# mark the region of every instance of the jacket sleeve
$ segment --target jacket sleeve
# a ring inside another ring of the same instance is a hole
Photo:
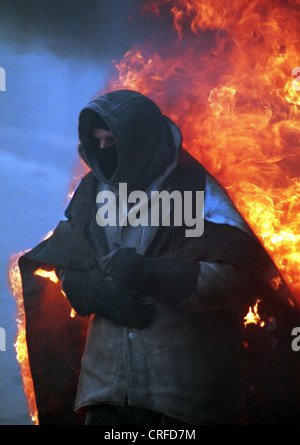
[[[219,261],[199,261],[201,271],[198,278],[197,289],[183,305],[194,311],[202,311],[207,309],[230,310],[238,310],[246,303],[252,304],[255,299],[254,280],[251,273],[233,264]],[[206,220],[218,224],[224,224],[238,228],[252,237],[252,233],[248,226],[233,204],[227,193],[211,175],[207,173],[206,180],[204,215]]]
[[[99,292],[99,286],[106,290],[111,287],[111,283],[109,281],[100,271],[95,268],[88,270],[82,270],[69,268],[61,266],[57,266],[55,271],[61,283],[62,288],[71,305],[78,315],[83,316],[90,315],[96,312],[99,305],[97,297]]]
[[[189,309],[192,311],[217,310],[239,311],[245,304],[253,305],[256,300],[254,281],[252,275],[248,272],[234,265],[220,262],[200,262],[201,268],[201,273],[199,274],[196,292],[183,302],[181,306]]]

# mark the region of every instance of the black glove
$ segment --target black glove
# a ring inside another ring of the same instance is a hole
[[[104,276],[99,270],[95,269],[86,271],[70,269],[60,268],[58,274],[63,289],[68,299],[78,315],[83,316],[95,313],[115,323],[120,325],[138,328],[147,328],[151,323],[155,314],[155,307],[151,304],[140,299],[137,290],[122,290],[118,289],[113,285],[112,280]]]
[[[115,253],[107,262],[107,270],[116,286],[120,289],[136,289],[142,294],[153,297],[169,305],[176,306],[189,297],[196,290],[198,275],[200,272],[200,265],[196,262],[190,262],[166,258],[147,258],[141,255],[137,254],[133,248],[122,248]]]
[[[114,253],[109,259],[105,261],[104,266],[107,272],[110,276],[116,287],[120,289],[132,289],[141,291],[144,266],[143,256],[136,253],[136,250],[133,248],[121,248]]]

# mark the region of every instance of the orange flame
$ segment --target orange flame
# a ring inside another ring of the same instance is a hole
[[[14,345],[16,352],[16,357],[20,367],[24,390],[28,403],[29,413],[33,423],[37,426],[39,424],[38,419],[38,415],[33,384],[29,363],[26,339],[25,314],[24,309],[22,289],[21,278],[18,262],[19,257],[26,252],[22,252],[18,254],[11,256],[9,270],[9,283],[11,292],[15,299],[16,303],[18,316],[17,317],[17,322],[18,332],[16,341]]]
[[[245,321],[244,322],[245,327],[249,324],[257,324],[261,327],[265,326],[265,322],[261,320],[260,316],[258,313],[258,305],[259,301],[258,299],[253,308],[250,305],[249,310],[249,311],[245,317],[244,318]]]
[[[300,149],[300,91],[295,86],[295,76],[291,75],[293,68],[300,66],[300,2],[296,0],[281,2],[274,0],[245,0],[230,2],[215,0],[152,0],[145,3],[143,11],[161,18],[167,14],[172,16],[176,35],[171,46],[162,44],[158,51],[149,44],[131,49],[115,64],[119,74],[110,82],[107,90],[125,88],[137,90],[151,97],[161,108],[182,130],[184,147],[210,171],[226,189],[237,208],[257,235],[279,269],[295,297],[300,304]]]
[[[300,165],[300,92],[295,86],[296,79],[292,74],[294,68],[300,66],[300,0],[250,0],[236,0],[232,2],[212,0],[150,0],[145,2],[142,12],[161,17],[169,13],[173,18],[175,34],[171,47],[162,42],[159,50],[151,47],[151,43],[130,49],[116,65],[119,75],[108,84],[106,91],[122,88],[134,89],[151,97],[170,118],[181,127],[185,148],[211,172],[226,189],[238,209],[253,229],[273,259],[296,298],[300,301],[300,181],[299,177]],[[16,297],[19,315],[17,320],[19,332],[16,348],[22,371],[25,392],[28,398],[32,419],[37,420],[25,339],[24,319],[20,281],[16,264],[17,259],[13,258],[10,270],[12,292]],[[252,320],[260,323],[256,304],[245,318],[246,325]],[[280,285],[280,281],[274,279],[274,287]]]
[[[37,275],[42,277],[47,278],[54,283],[58,283],[59,280],[58,279],[56,274],[54,270],[50,271],[47,271],[43,269],[39,268],[34,273],[34,275]]]
[[[38,413],[36,404],[34,388],[30,369],[26,338],[26,324],[24,308],[20,269],[19,271],[18,260],[25,252],[25,251],[15,255],[11,256],[9,268],[9,283],[11,292],[15,299],[17,307],[17,322],[18,332],[16,341],[14,345],[16,352],[16,357],[20,367],[24,390],[28,403],[29,411],[32,421],[35,425],[39,425],[38,418]],[[40,276],[50,280],[57,285],[59,281],[54,270],[49,271],[39,268],[34,273],[34,275]],[[76,315],[75,310],[72,308],[69,316],[73,319]],[[66,297],[65,293],[61,289],[61,293]],[[45,239],[50,235],[48,234]]]
[[[49,271],[39,268],[34,273],[34,275],[41,276],[41,277],[49,279],[51,281],[56,284],[59,283],[59,280],[54,270]],[[70,313],[70,317],[73,318],[76,316],[76,311],[72,308]],[[66,296],[65,292],[61,289],[61,292],[64,297],[66,297]]]

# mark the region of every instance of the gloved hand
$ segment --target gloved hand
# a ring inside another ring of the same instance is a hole
[[[133,248],[121,248],[107,261],[107,270],[116,286],[120,289],[136,289],[142,294],[153,297],[163,302],[172,306],[176,306],[189,297],[196,290],[198,275],[200,272],[200,265],[196,262],[190,262],[168,258],[150,258],[137,254]]]
[[[70,269],[60,268],[58,275],[65,293],[72,306],[78,315],[83,316],[95,313],[115,323],[120,325],[138,328],[145,328],[150,325],[155,315],[155,307],[151,304],[140,299],[137,290],[124,290],[116,289],[111,279],[104,276],[99,270],[95,269],[86,271]]]
[[[107,272],[111,277],[113,282],[118,289],[128,289],[141,290],[142,281],[144,266],[143,256],[136,253],[136,250],[133,248],[124,247],[126,248],[121,248],[114,253],[109,259],[105,261],[104,266]]]

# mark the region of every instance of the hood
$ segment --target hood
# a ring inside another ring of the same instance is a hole
[[[181,133],[175,124],[167,117],[163,115],[158,107],[152,100],[137,92],[129,90],[121,90],[108,93],[90,102],[80,113],[78,127],[80,144],[78,148],[80,156],[99,180],[112,185],[121,182],[127,183],[128,189],[145,189],[156,178],[162,174],[169,165],[173,162],[181,147]],[[95,147],[95,140],[92,135],[95,113],[104,121],[103,128],[107,127],[113,135],[116,143],[117,159],[116,168],[109,179],[103,174],[97,150],[102,150]]]

